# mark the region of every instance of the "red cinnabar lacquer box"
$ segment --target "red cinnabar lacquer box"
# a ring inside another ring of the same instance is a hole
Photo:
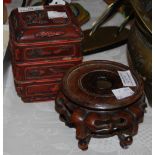
[[[81,63],[82,59],[81,48],[81,44],[83,36],[82,32],[69,6],[67,5],[38,6],[32,7],[20,8],[13,10],[9,18],[9,25],[10,33],[9,50],[11,53],[13,76],[14,74],[14,80],[17,93],[22,99],[25,102],[43,101],[48,100],[54,99],[59,89],[59,84],[66,71],[73,66]]]

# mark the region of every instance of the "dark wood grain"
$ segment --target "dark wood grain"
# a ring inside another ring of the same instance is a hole
[[[89,61],[91,62],[86,62],[71,69],[67,73],[63,79],[61,90],[58,95],[56,99],[55,106],[56,111],[60,114],[60,120],[64,122],[67,126],[76,128],[76,137],[78,140],[78,144],[80,149],[84,150],[88,149],[89,142],[92,137],[99,138],[104,138],[113,136],[117,135],[120,141],[121,147],[126,148],[132,143],[133,136],[137,134],[138,130],[138,125],[142,122],[146,106],[143,87],[143,83],[141,79],[138,74],[131,70],[131,72],[137,85],[133,90],[135,91],[135,94],[131,96],[124,99],[118,100],[115,97],[112,93],[111,90],[115,88],[122,87],[122,83],[117,76],[116,71],[119,70],[126,70],[130,69],[126,66],[118,63],[107,61]],[[101,80],[105,81],[99,85],[95,83],[101,77],[107,77]],[[82,76],[82,79],[87,78],[84,80],[80,80]]]

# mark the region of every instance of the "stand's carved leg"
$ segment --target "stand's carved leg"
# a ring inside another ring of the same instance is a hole
[[[67,119],[66,119],[65,115],[60,114],[59,117],[60,120],[65,123],[65,125],[71,128],[73,128],[74,127],[72,123],[69,123],[71,122]]]
[[[120,141],[120,146],[125,149],[127,149],[129,145],[131,145],[133,141],[132,136],[126,136],[122,134],[123,135],[118,135],[118,137]]]
[[[133,127],[132,125],[131,134],[132,136],[136,135],[138,132],[138,123],[134,123]]]
[[[76,137],[78,140],[78,144],[79,148],[83,150],[87,150],[88,149],[88,145],[90,141],[91,137],[91,135],[89,131],[84,125],[85,124],[81,124],[81,125],[76,126]]]
[[[73,127],[73,125],[70,121],[71,114],[70,114],[69,110],[65,107],[64,102],[65,102],[63,98],[60,98],[60,99],[56,101],[55,105],[55,109],[59,114],[59,119],[63,122],[64,122],[66,126]]]

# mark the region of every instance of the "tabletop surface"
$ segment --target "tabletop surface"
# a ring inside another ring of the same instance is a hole
[[[125,155],[151,155],[152,150],[152,110],[148,105],[147,109],[147,113],[145,114],[144,121],[139,127],[138,135],[133,138],[133,144],[129,148],[125,150],[120,147],[118,139],[116,136],[110,138],[98,139],[92,138],[90,142],[89,149],[84,152],[79,149],[75,137],[75,129],[67,128],[59,119],[59,115],[55,112],[54,105],[54,101],[47,102],[33,103],[23,103],[16,93],[14,86],[12,71],[9,61],[4,60],[4,91],[3,95],[4,97],[3,103],[4,101],[4,155]],[[127,65],[126,45],[96,54],[90,55],[84,57],[84,61],[91,60],[109,60],[119,62]],[[84,6],[91,13],[91,17],[90,21],[86,24],[82,26],[83,30],[91,27],[91,26],[94,21],[101,13],[106,7],[106,4],[101,0],[76,0]],[[122,15],[118,14],[116,16],[104,25],[119,25],[123,20]],[[6,24],[3,29],[4,29],[6,36],[4,36],[4,56],[6,48],[8,39],[8,27]],[[15,4],[7,6],[9,10],[20,5],[21,0],[12,0]]]

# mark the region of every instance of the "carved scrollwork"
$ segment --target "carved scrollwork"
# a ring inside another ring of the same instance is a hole
[[[52,49],[48,48],[43,48],[31,49],[27,50],[26,55],[27,57],[31,59],[38,58],[53,57],[58,55],[59,57],[59,55],[62,56],[60,55],[66,53],[70,50],[72,50],[72,48],[66,47],[68,48],[62,47],[60,48],[52,48],[54,49],[50,48]]]
[[[34,58],[38,58],[47,57],[52,55],[52,51],[51,50],[41,49],[33,49],[29,50],[27,54],[29,56],[27,57]]]
[[[55,109],[60,115],[59,114],[59,119],[64,122],[67,126],[72,127],[72,124],[70,120],[71,114],[69,110],[65,105],[65,103],[64,105],[65,99],[63,98],[59,98],[56,103],[55,105]]]
[[[30,49],[32,50],[28,51],[27,55],[32,58],[40,57],[41,55],[41,51],[43,50],[39,49]]]
[[[18,27],[18,22],[16,16],[13,16],[13,24],[16,30]]]
[[[42,32],[38,32],[35,36],[38,38],[47,38],[45,37],[49,38],[52,37],[61,36],[65,34],[64,32],[58,31],[60,32],[48,31],[40,31]]]
[[[46,12],[42,11],[35,11],[30,14],[25,14],[24,13],[23,18],[28,25],[37,24],[48,24],[47,16]]]
[[[56,69],[52,67],[41,67],[43,68],[39,67],[41,68],[31,68],[27,70],[26,75],[27,73],[27,78],[31,79],[34,78],[40,78],[45,77],[43,78],[47,77],[56,76],[60,76],[61,75],[62,76],[64,74],[65,70],[63,69],[56,68],[58,69]]]
[[[61,93],[59,93],[55,104],[56,110],[60,115],[60,120],[61,120],[66,123],[65,124],[69,126],[68,124],[72,124],[71,128],[72,127],[76,127],[76,137],[78,140],[78,145],[80,149],[84,150],[88,149],[89,142],[92,136],[93,137],[107,137],[115,135],[118,135],[118,137],[120,141],[120,146],[125,149],[129,147],[128,146],[132,144],[132,137],[137,134],[138,130],[138,124],[142,122],[146,105],[143,101],[142,99],[137,103],[126,108],[115,111],[108,112],[104,111],[101,112],[90,110],[85,109],[78,106],[77,105],[75,109],[71,110],[73,108],[67,107],[64,105],[68,105],[68,99]]]
[[[18,31],[16,34],[17,41],[18,40],[20,40],[24,33],[24,31]]]

